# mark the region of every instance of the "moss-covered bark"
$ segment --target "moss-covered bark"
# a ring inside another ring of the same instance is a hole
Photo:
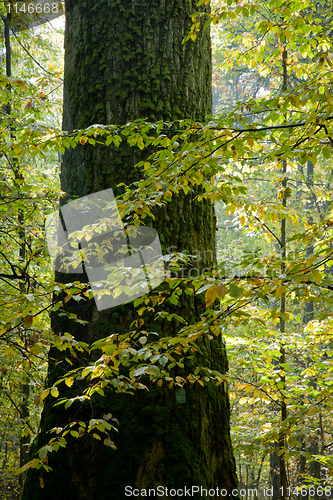
[[[151,121],[190,118],[202,121],[211,111],[211,60],[209,30],[202,30],[197,42],[181,43],[190,25],[190,14],[196,10],[195,2],[184,0],[66,0],[64,129],[69,131],[96,123],[123,124],[141,116]],[[30,470],[27,475],[22,500],[59,499],[118,500],[125,498],[125,486],[152,488],[161,485],[169,488],[195,485],[211,488],[226,488],[230,491],[237,483],[229,429],[229,405],[228,396],[223,386],[187,387],[187,401],[184,405],[176,402],[174,390],[152,386],[148,394],[141,391],[134,395],[108,393],[108,397],[96,399],[92,410],[90,404],[74,405],[68,410],[53,407],[53,401],[47,399],[42,415],[41,430],[31,453],[49,440],[46,430],[74,419],[99,418],[110,411],[120,421],[119,436],[115,436],[116,452],[85,435],[79,439],[70,439],[67,448],[51,455],[49,460],[53,473],[43,473],[44,489],[39,486],[40,471]],[[111,187],[116,191],[118,182],[133,182],[140,173],[132,165],[139,160],[128,146],[116,148],[86,145],[65,152],[62,168],[62,188],[71,195],[81,196]],[[164,208],[157,209],[155,225],[165,250],[172,246],[179,251],[194,251],[209,258],[203,265],[213,265],[215,257],[215,217],[210,203],[196,202],[189,196],[180,195]],[[86,326],[71,323],[64,317],[53,317],[54,332],[70,332],[78,339],[90,342],[108,335],[125,331],[135,316],[132,304],[98,312],[93,304],[73,304],[71,300],[65,306],[90,323]],[[201,343],[202,363],[223,372],[227,370],[226,354],[221,338]],[[190,323],[199,320],[202,304],[185,294],[177,311]],[[49,383],[53,383],[68,366],[61,353],[52,348],[50,355]],[[153,324],[162,336],[166,325]],[[175,333],[179,325],[172,323]],[[202,498],[200,494],[191,498]]]

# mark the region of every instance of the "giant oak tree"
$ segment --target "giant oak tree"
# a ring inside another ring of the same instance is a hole
[[[184,404],[177,403],[173,387],[150,384],[149,391],[136,391],[134,395],[105,391],[105,396],[94,397],[91,403],[76,403],[66,410],[61,406],[54,407],[54,399],[47,397],[42,415],[40,432],[32,447],[31,455],[48,441],[50,428],[66,425],[71,420],[87,420],[111,413],[119,422],[119,434],[114,436],[116,451],[86,433],[79,438],[68,438],[67,447],[49,455],[48,462],[53,472],[29,469],[21,499],[103,499],[110,497],[115,500],[124,498],[124,487],[153,488],[159,485],[175,488],[194,485],[232,489],[237,486],[234,459],[230,440],[228,395],[224,383],[219,386],[210,383],[204,388],[197,384],[186,384],[187,400]],[[63,129],[69,132],[96,124],[112,124],[121,125],[142,117],[152,122],[160,120],[173,122],[185,118],[203,122],[211,110],[211,59],[209,29],[200,31],[197,41],[181,42],[191,26],[190,16],[196,9],[195,2],[184,0],[66,0],[65,67]],[[122,193],[119,183],[131,184],[145,174],[133,166],[140,160],[145,160],[150,152],[137,150],[122,142],[119,147],[85,144],[66,151],[63,157],[61,173],[62,189],[71,197],[79,197],[110,188],[118,195]],[[215,265],[215,218],[211,202],[206,200],[198,202],[193,193],[174,195],[169,203],[154,210],[155,218],[149,221],[159,233],[164,253],[170,248],[203,256],[205,262],[196,262],[198,269]],[[76,339],[90,344],[100,338],[128,331],[136,315],[133,303],[98,312],[92,300],[65,303],[66,310],[89,322],[83,326],[53,312],[52,325],[55,333],[70,332]],[[223,373],[228,369],[224,345],[221,338],[210,340],[206,337],[200,341],[200,351],[185,366],[185,373],[201,363]],[[204,310],[203,301],[183,293],[179,305],[172,308],[190,324],[197,322]],[[49,387],[72,366],[61,352],[52,347],[49,356]],[[155,321],[151,328],[161,336],[177,332],[180,327],[178,322]],[[80,388],[74,387],[62,389],[62,395],[69,397]],[[79,279],[83,276],[57,275],[59,281]]]

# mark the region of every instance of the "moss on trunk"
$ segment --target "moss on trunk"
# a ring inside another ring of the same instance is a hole
[[[191,118],[202,122],[211,111],[211,59],[209,29],[201,30],[197,42],[181,43],[191,24],[190,16],[197,8],[192,0],[66,0],[66,11],[64,113],[63,129],[70,131],[97,123],[123,124],[139,117],[152,121]],[[72,419],[99,418],[110,411],[120,421],[119,436],[115,436],[116,451],[85,435],[79,439],[69,439],[67,449],[50,454],[49,463],[54,471],[48,474],[33,469],[28,472],[21,500],[59,499],[116,500],[125,498],[125,486],[153,488],[159,485],[174,488],[195,485],[211,488],[226,488],[230,491],[237,483],[234,459],[230,440],[228,396],[225,387],[212,384],[205,388],[195,385],[187,388],[187,403],[177,403],[174,392],[166,387],[151,387],[149,392],[140,391],[133,395],[109,393],[107,398],[95,398],[93,413],[88,403],[74,405],[66,411],[59,407],[53,408],[54,400],[47,398],[42,416],[40,433],[32,449],[32,453],[48,441],[47,431],[53,427],[65,424]],[[132,167],[138,159],[127,145],[115,148],[86,145],[65,152],[62,167],[62,188],[71,195],[81,196],[112,187],[117,194],[116,185],[120,182],[130,183],[138,178],[139,172]],[[166,206],[157,210],[154,225],[159,233],[164,250],[170,248],[205,255],[204,267],[210,267],[215,261],[215,218],[211,204],[204,201],[199,203],[190,196],[178,195]],[[133,303],[97,313],[93,304],[73,304],[70,300],[66,305],[68,310],[89,321],[87,326],[70,324],[65,317],[54,316],[52,323],[55,332],[69,332],[77,338],[88,343],[111,334],[126,331],[135,316]],[[201,357],[195,360],[223,372],[227,370],[226,352],[221,338],[210,341],[206,338],[201,341]],[[184,294],[177,310],[190,324],[198,321],[203,304]],[[51,348],[48,381],[51,385],[69,367],[62,354]],[[162,335],[166,325],[154,323],[154,328]],[[45,485],[43,489],[38,485],[41,473]],[[179,326],[174,322],[170,327],[176,333]],[[192,498],[203,498],[198,494]]]

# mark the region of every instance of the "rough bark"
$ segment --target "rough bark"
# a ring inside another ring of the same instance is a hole
[[[66,11],[64,113],[63,128],[70,131],[96,123],[120,125],[140,117],[151,121],[187,118],[203,121],[211,111],[211,60],[209,30],[202,30],[197,42],[181,43],[190,26],[190,14],[196,10],[195,2],[184,0],[132,0],[66,0]],[[109,393],[107,398],[96,398],[93,403],[94,418],[98,418],[110,411],[119,421],[119,435],[114,438],[117,447],[115,451],[86,436],[69,440],[67,448],[51,455],[49,461],[54,472],[43,474],[44,488],[38,486],[40,471],[29,471],[21,500],[100,499],[123,499],[125,485],[140,488],[155,488],[159,485],[174,488],[196,485],[208,488],[225,488],[229,490],[237,486],[234,458],[230,441],[228,396],[224,387],[211,384],[203,389],[198,384],[187,388],[186,404],[177,403],[173,389],[150,387],[150,392],[131,395]],[[132,165],[142,159],[126,146],[117,148],[86,145],[65,152],[62,168],[62,188],[70,195],[81,196],[112,187],[117,195],[116,185],[120,182],[132,183],[140,174]],[[211,266],[215,259],[215,217],[210,203],[194,201],[193,197],[178,195],[167,206],[155,211],[154,227],[158,230],[164,251],[172,246],[179,251],[194,251],[208,258],[198,266]],[[125,332],[136,315],[132,303],[98,313],[92,302],[87,305],[66,303],[68,310],[89,321],[88,327],[70,323],[63,317],[52,317],[55,333],[68,331],[77,338],[89,343],[110,334]],[[46,431],[73,418],[90,419],[92,406],[83,404],[65,411],[47,398],[42,416],[40,433],[32,449],[32,453],[47,441]],[[200,345],[202,354],[195,360],[222,372],[227,370],[226,352],[221,338],[211,341],[205,338]],[[185,295],[176,311],[190,323],[197,321],[202,311],[202,302]],[[51,348],[48,383],[52,384],[68,367],[61,353]],[[167,326],[154,322],[154,330],[164,335]],[[175,321],[167,329],[176,333],[179,326]],[[205,498],[199,494],[191,498]]]

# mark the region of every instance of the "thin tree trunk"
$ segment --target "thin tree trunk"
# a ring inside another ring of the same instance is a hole
[[[249,484],[249,469],[247,464],[246,469],[246,496],[246,500],[248,500],[248,496]]]
[[[242,475],[242,468],[240,456],[238,456],[238,473],[239,485],[239,489],[243,489],[244,487],[244,483]]]
[[[27,432],[26,425],[29,421],[29,414],[28,399],[30,394],[28,380],[26,380],[20,385],[21,391],[20,415],[22,431],[20,434],[20,467],[23,467],[29,460],[29,452],[30,434]],[[4,24],[5,24],[5,37],[6,59],[6,76],[11,79],[12,73],[11,44],[10,38],[11,14],[7,13]],[[17,218],[18,222],[20,247],[19,245],[19,259],[20,265],[23,269],[25,266],[26,254],[24,220],[24,215],[23,210],[19,210]],[[15,130],[11,122],[11,99],[10,97],[5,108],[6,109],[7,119],[12,139],[15,139]],[[22,180],[22,175],[20,171],[18,159],[13,157],[11,161],[15,180]],[[21,293],[25,292],[26,286],[25,282],[21,281],[19,285]],[[19,483],[22,488],[24,477],[22,473],[19,478]],[[21,335],[21,340],[25,341],[26,333],[23,327],[23,338]],[[11,93],[11,87],[9,84],[8,89],[9,93]]]
[[[286,445],[285,438],[285,434],[283,428],[282,429],[279,438],[279,446],[280,490],[280,496],[281,500],[285,500],[287,492],[287,482],[285,458],[284,450]],[[280,346],[280,379],[282,384],[280,404],[281,404],[281,424],[283,425],[287,418],[287,407],[284,394],[283,394],[286,384],[285,369],[286,357],[284,342],[282,339]],[[281,268],[281,274],[283,275],[285,271],[286,249],[286,217],[284,213],[281,222],[281,234],[280,238],[281,244],[281,257],[282,261]],[[285,212],[287,203],[287,163],[284,159],[282,166],[282,173],[284,176],[282,182],[282,188],[283,192],[282,205]],[[280,332],[282,336],[285,332],[285,320],[283,316],[286,311],[286,301],[285,294],[281,295],[280,308]],[[283,91],[287,91],[287,52],[284,48],[283,55]]]
[[[304,319],[304,323],[306,324],[313,320],[314,316],[314,305],[313,301],[305,302]],[[310,189],[313,185],[314,165],[311,161],[307,161],[307,185]],[[313,219],[312,213],[314,205],[309,197],[306,203],[307,213],[307,218],[308,224],[313,224]],[[309,244],[306,249],[306,256],[309,257],[313,254],[314,250],[313,245]]]
[[[302,454],[301,454],[298,461],[297,472],[297,482],[298,484],[302,484],[304,480],[304,476],[306,472],[306,457]],[[305,452],[306,448],[305,447],[305,441],[303,436],[298,436],[298,440],[301,444],[300,448],[299,448],[301,452]]]
[[[259,489],[261,473],[263,465],[266,455],[266,453],[263,453],[263,454],[258,471],[256,480],[254,486],[254,487],[257,491],[259,494]],[[258,500],[258,494],[255,495],[255,500]]]
[[[279,463],[279,457],[276,450],[275,452],[275,450],[270,453],[270,474],[269,487],[273,487],[273,493],[272,500],[278,500],[280,497],[280,484]]]

